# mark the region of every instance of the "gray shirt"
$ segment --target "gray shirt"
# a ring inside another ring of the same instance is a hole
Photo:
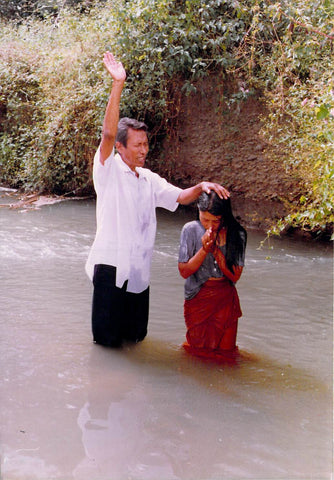
[[[208,253],[199,269],[193,274],[186,279],[184,289],[185,299],[191,299],[197,294],[201,287],[210,277],[219,278],[224,277],[212,253]],[[188,262],[202,246],[202,241],[201,239],[205,232],[205,230],[199,220],[185,223],[181,233],[179,255],[178,261],[182,263]],[[226,245],[219,247],[223,254],[226,255]],[[243,267],[244,262],[243,259],[238,264]]]

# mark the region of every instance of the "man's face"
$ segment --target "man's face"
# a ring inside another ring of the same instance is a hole
[[[149,148],[148,140],[146,132],[142,130],[136,130],[129,128],[128,133],[127,145],[125,148],[120,142],[116,142],[116,147],[123,161],[128,165],[130,169],[134,171],[136,167],[143,167]]]

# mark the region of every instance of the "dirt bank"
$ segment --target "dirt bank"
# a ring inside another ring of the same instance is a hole
[[[187,187],[204,180],[213,181],[223,184],[230,190],[234,212],[244,226],[256,228],[266,231],[275,221],[289,213],[288,202],[300,198],[300,179],[287,175],[283,163],[282,152],[275,152],[261,132],[261,128],[266,118],[267,113],[260,95],[253,94],[228,105],[222,98],[233,98],[233,94],[242,93],[242,85],[211,77],[212,78],[198,85],[198,93],[181,96],[180,106],[175,107],[177,122],[177,128],[172,138],[165,142],[163,154],[149,160],[146,165],[181,187]],[[51,201],[62,201],[63,197],[51,198],[34,194],[24,196],[8,206],[12,208],[35,208]],[[88,193],[93,193],[92,186]]]
[[[222,83],[212,76],[211,80],[200,85],[196,94],[182,97],[181,106],[178,118],[178,126],[176,136],[165,143],[164,148],[166,159],[174,158],[158,167],[162,174],[168,174],[183,188],[203,180],[215,181],[221,183],[231,191],[234,211],[241,219],[244,225],[266,230],[274,221],[288,213],[286,202],[299,197],[299,180],[287,174],[278,151],[274,151],[260,132],[261,126],[266,117],[266,109],[259,95],[254,94],[229,105],[221,101],[223,93],[225,96],[242,91],[240,84]]]

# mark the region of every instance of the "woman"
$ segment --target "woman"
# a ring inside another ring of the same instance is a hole
[[[199,220],[190,222],[184,225],[181,236],[178,267],[182,277],[186,279],[185,288],[184,317],[187,329],[185,349],[195,354],[213,357],[237,350],[236,343],[238,319],[242,314],[235,284],[239,279],[243,270],[247,234],[245,230],[235,219],[232,212],[230,199],[222,199],[212,190],[210,194],[202,193],[198,200]]]

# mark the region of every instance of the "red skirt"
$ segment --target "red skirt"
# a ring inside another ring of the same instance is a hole
[[[188,351],[190,346],[194,349],[201,349],[209,351],[219,350],[221,341],[227,328],[235,325],[242,314],[240,306],[239,297],[235,286],[226,278],[219,280],[208,280],[201,288],[194,298],[184,301],[184,316],[187,329],[186,336],[188,344],[183,345]]]

